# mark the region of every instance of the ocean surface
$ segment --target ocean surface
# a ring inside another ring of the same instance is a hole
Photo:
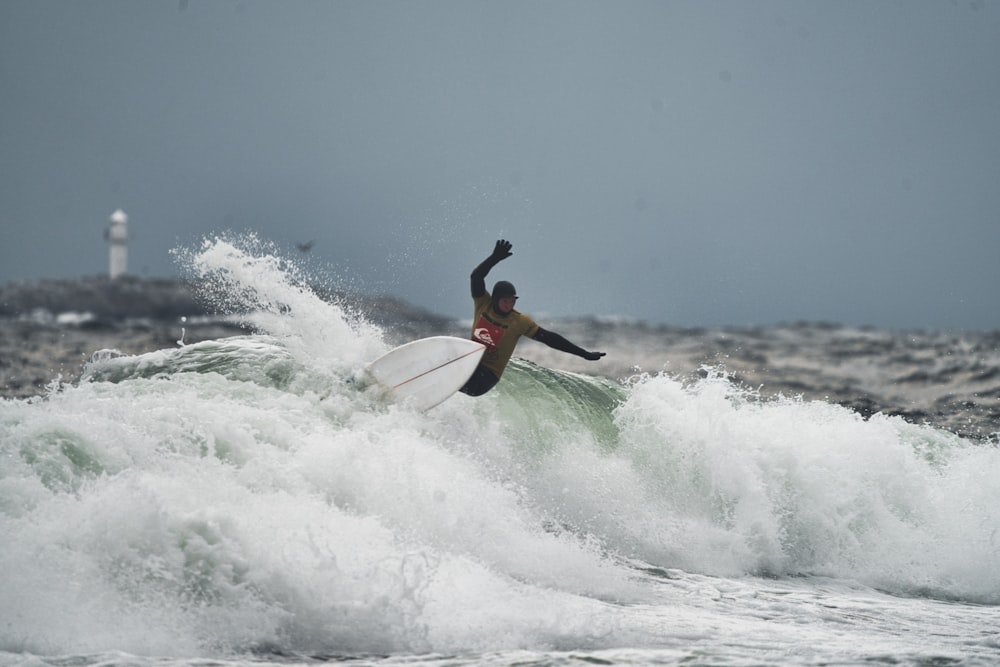
[[[246,332],[192,341],[180,322],[173,342],[143,352],[91,349],[78,377],[56,377],[34,396],[7,396],[0,408],[0,667],[214,667],[272,665],[989,665],[1000,664],[1000,342],[995,334],[916,334],[802,325],[739,331],[682,331],[590,318],[557,329],[579,344],[610,351],[606,365],[587,366],[526,340],[497,389],[480,399],[457,395],[425,414],[389,402],[364,374],[365,365],[395,345],[400,337],[352,308],[320,297],[288,262],[217,239],[181,258],[205,297],[247,324]]]

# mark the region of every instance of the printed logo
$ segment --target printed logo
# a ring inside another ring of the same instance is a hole
[[[504,335],[505,330],[494,325],[484,318],[481,318],[476,326],[473,330],[472,339],[485,345],[489,351],[494,352]]]
[[[496,344],[494,342],[490,334],[489,330],[483,328],[479,328],[474,331],[473,338],[485,344],[490,348],[494,348]]]

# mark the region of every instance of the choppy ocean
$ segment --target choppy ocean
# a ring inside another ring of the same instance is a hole
[[[658,331],[632,323],[592,323],[569,338],[593,335],[621,356],[633,348],[637,368],[621,373],[556,368],[528,341],[496,390],[477,400],[459,394],[424,415],[387,402],[363,377],[364,365],[392,347],[391,333],[343,307],[318,297],[281,263],[216,240],[186,258],[207,293],[247,314],[256,332],[169,346],[137,354],[96,350],[78,380],[54,382],[39,396],[0,399],[0,666],[128,667],[322,664],[367,665],[1000,665],[1000,451],[997,444],[1000,359],[996,336],[929,335],[793,326],[767,332],[711,333],[676,343],[674,366],[652,353]],[[718,365],[677,369],[686,345],[713,345]],[[775,354],[782,337],[799,352],[794,358]]]

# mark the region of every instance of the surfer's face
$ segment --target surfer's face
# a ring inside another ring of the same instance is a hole
[[[509,314],[513,310],[518,296],[511,296],[509,297],[500,297],[497,302],[497,307],[500,312],[504,314]]]

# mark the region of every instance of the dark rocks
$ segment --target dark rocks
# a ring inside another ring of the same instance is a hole
[[[205,314],[205,308],[198,301],[192,289],[183,281],[168,279],[155,279],[126,276],[111,280],[103,275],[72,280],[49,280],[27,283],[12,283],[0,288],[0,317],[23,317],[39,311],[57,315],[65,313],[89,313],[97,320],[122,320],[128,318],[147,318],[167,320]]]

